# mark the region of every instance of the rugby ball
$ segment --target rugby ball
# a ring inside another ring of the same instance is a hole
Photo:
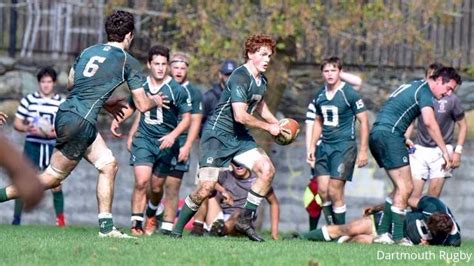
[[[38,128],[43,134],[47,135],[51,133],[53,129],[53,125],[50,123],[49,119],[42,117],[35,117],[33,121],[34,126]]]
[[[273,137],[274,140],[277,144],[282,145],[287,145],[292,143],[296,138],[300,130],[300,128],[299,124],[296,120],[289,118],[284,118],[279,121],[279,124],[282,129],[279,135]]]

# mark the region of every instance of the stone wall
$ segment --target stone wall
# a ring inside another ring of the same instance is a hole
[[[308,167],[305,162],[304,129],[295,143],[289,146],[273,145],[270,155],[277,169],[274,186],[281,205],[281,231],[295,230],[302,231],[307,229],[307,215],[303,207],[302,194],[310,176]],[[97,173],[95,169],[83,160],[64,183],[66,217],[69,224],[97,224],[97,206],[95,192]],[[455,173],[455,177],[448,180],[442,198],[450,207],[460,223],[465,238],[474,238],[474,226],[468,219],[474,208],[474,182],[473,178],[474,166],[474,143],[471,139],[465,146],[462,165]],[[346,188],[347,208],[348,206],[347,221],[360,216],[363,207],[381,202],[390,189],[390,185],[384,172],[377,168],[372,158],[369,166],[355,170],[353,182],[348,184]],[[295,67],[290,74],[291,79],[279,111],[281,115],[298,118],[303,128],[304,114],[315,88],[320,86],[319,73],[318,68],[307,67]],[[128,164],[129,155],[125,147],[125,140],[112,138],[106,129],[102,131],[106,141],[119,161],[120,168],[117,178],[113,209],[114,219],[119,226],[128,227],[130,218],[130,199],[133,183],[133,170]],[[375,112],[386,95],[403,81],[421,77],[422,71],[415,72],[398,70],[383,71],[372,70],[361,73],[366,81],[362,93],[367,105]],[[24,214],[23,220],[25,224],[39,223],[54,224],[54,215],[51,192],[47,194],[39,207],[30,213]],[[474,82],[465,82],[459,93],[466,109],[474,109]],[[193,162],[192,170],[184,179],[181,197],[185,197],[193,187],[197,153],[196,148],[192,154]],[[13,211],[13,202],[0,203],[0,224],[10,223]],[[0,129],[0,133],[6,135],[21,149],[24,137],[13,130],[10,125]],[[0,109],[6,106],[5,95],[13,95],[5,92],[9,87],[4,84],[6,73],[17,70],[11,69],[0,75]],[[18,95],[35,89],[34,85],[22,85],[18,87]],[[4,173],[0,171],[0,187],[5,185],[9,182]],[[29,75],[29,79],[36,78],[28,70],[18,76]],[[17,100],[11,98],[12,112],[16,109]],[[269,227],[268,215],[265,215],[264,229]],[[108,120],[104,115],[103,120]]]

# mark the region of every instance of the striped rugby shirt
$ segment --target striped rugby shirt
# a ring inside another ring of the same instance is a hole
[[[31,123],[36,119],[40,118],[45,119],[51,123],[54,126],[55,117],[58,110],[59,106],[65,100],[59,94],[55,94],[50,98],[42,97],[39,92],[36,92],[28,94],[22,98],[19,105],[16,113],[16,117],[22,120],[25,120]],[[55,138],[48,138],[37,136],[31,135],[27,133],[26,137],[26,141],[44,144],[55,144]]]

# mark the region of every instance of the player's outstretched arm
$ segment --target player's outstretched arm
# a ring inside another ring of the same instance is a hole
[[[170,101],[165,96],[160,93],[159,93],[155,95],[146,94],[144,89],[142,89],[144,87],[132,90],[132,95],[133,99],[136,109],[143,113],[149,110],[154,107],[158,107],[169,108],[169,106],[167,105]]]
[[[232,103],[233,114],[236,121],[247,126],[252,128],[256,128],[264,130],[270,133],[271,135],[276,136],[280,133],[280,127],[278,123],[274,124],[268,123],[260,120],[247,113],[248,104],[241,102]]]
[[[457,168],[460,166],[461,162],[462,147],[464,144],[467,134],[468,126],[465,117],[463,117],[463,118],[455,123],[457,124],[459,131],[458,130],[457,144],[453,154],[453,168]]]
[[[203,115],[199,113],[195,113],[197,114],[191,114],[191,121],[188,132],[188,135],[184,144],[180,149],[179,158],[178,156],[178,161],[187,161],[189,158],[189,156],[194,140],[196,140],[199,134],[202,118],[203,120]]]
[[[406,146],[410,148],[414,147],[414,143],[411,139],[412,134],[413,134],[415,122],[413,121],[407,129],[404,135],[406,140],[405,141]]]
[[[270,205],[270,209],[271,229],[271,235],[273,240],[278,240],[278,234],[280,211],[280,205],[277,197],[274,191],[273,190],[267,195],[266,199]]]
[[[137,131],[138,129],[140,119],[141,115],[141,113],[137,113],[134,120],[129,132],[127,140],[127,148],[130,152],[132,145],[133,137]]]
[[[447,150],[446,145],[445,143],[435,116],[434,111],[431,106],[427,106],[427,107],[422,108],[421,112],[423,120],[424,123],[428,131],[428,132],[439,148],[440,148],[443,153],[443,157],[445,161],[446,165],[444,167],[445,169],[449,169],[452,167],[452,163],[451,158]]]
[[[130,106],[130,104],[127,104],[125,108],[125,109],[122,110],[123,114],[123,116],[114,118],[111,123],[110,129],[112,133],[115,137],[122,137],[122,135],[118,130],[120,126],[121,123],[126,120],[133,115],[134,111],[135,111],[134,107]]]
[[[313,130],[311,134],[311,140],[307,156],[307,163],[313,168],[316,161],[315,151],[316,153],[316,144],[319,140],[322,132],[322,119],[320,116],[316,116],[315,120],[313,124]]]
[[[278,121],[274,115],[271,112],[268,107],[268,106],[264,100],[262,100],[258,105],[256,110],[259,115],[267,122],[271,124],[277,124],[278,122]]]
[[[368,164],[368,146],[369,126],[368,115],[367,111],[363,111],[365,112],[358,113],[356,116],[358,120],[360,123],[360,144],[358,157],[357,162],[358,167],[363,167]]]
[[[340,78],[345,82],[349,83],[354,89],[358,91],[361,89],[362,85],[362,79],[358,76],[354,74],[346,72],[341,71],[340,74]]]

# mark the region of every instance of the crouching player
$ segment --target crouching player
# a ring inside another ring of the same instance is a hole
[[[425,196],[418,200],[410,201],[415,204],[412,211],[407,213],[404,226],[404,234],[413,244],[428,245],[461,246],[461,241],[460,228],[450,210],[444,203],[437,198],[429,196]],[[383,204],[368,208],[364,212],[364,216],[345,225],[330,225],[302,234],[301,237],[305,239],[317,241],[330,241],[338,239],[339,243],[346,242],[372,243],[377,233],[377,228],[380,224],[383,211]]]
[[[244,167],[236,162],[231,162],[232,171],[228,170],[220,172],[216,188],[217,194],[213,197],[209,198],[208,204],[207,223],[210,227],[210,236],[236,235],[235,225],[241,212],[244,208],[247,199],[247,195],[256,179],[256,175]],[[273,240],[278,240],[279,210],[279,203],[273,188],[272,187],[265,197],[270,206],[271,235]]]

